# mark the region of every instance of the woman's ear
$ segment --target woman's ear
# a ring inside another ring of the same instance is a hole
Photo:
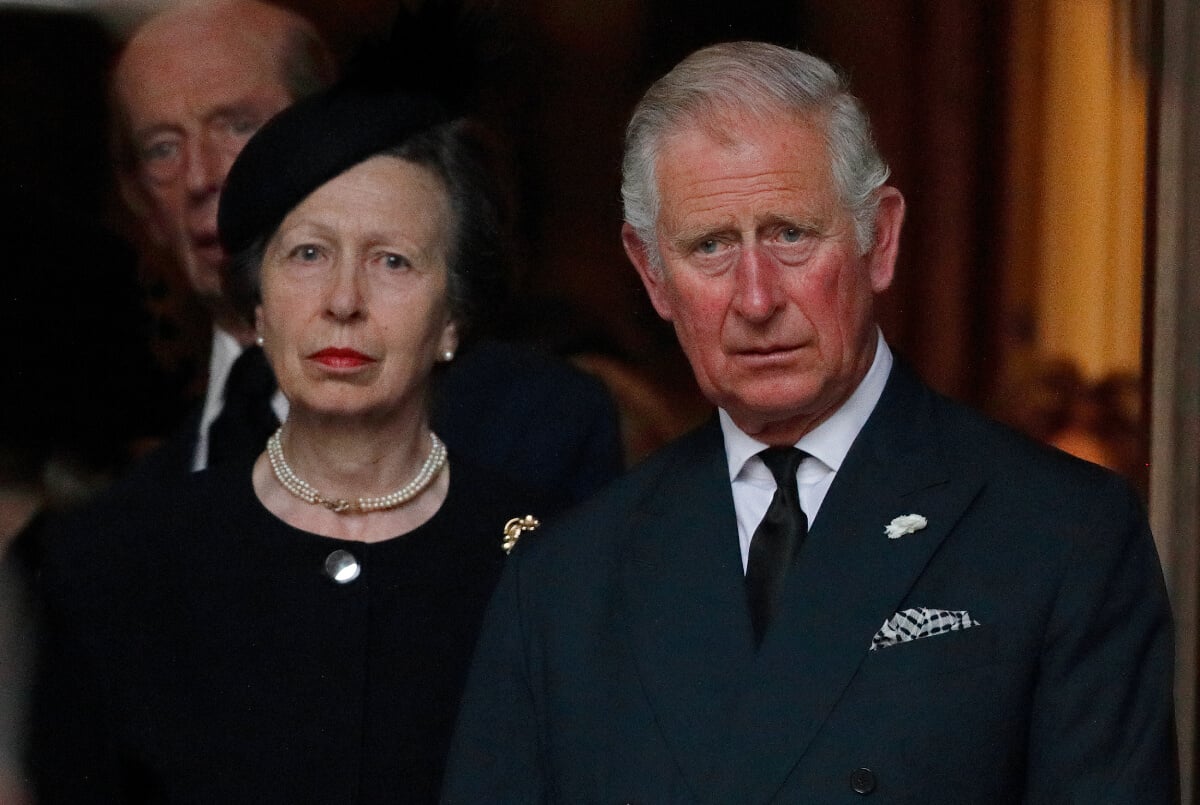
[[[459,342],[458,323],[452,319],[448,319],[444,326],[441,338],[439,344],[439,357],[448,362],[458,350]],[[451,358],[445,358],[448,354]]]

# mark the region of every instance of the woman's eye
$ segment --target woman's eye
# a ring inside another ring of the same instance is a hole
[[[320,256],[320,251],[317,246],[309,244],[304,244],[294,248],[289,255],[290,258],[304,262],[311,262],[317,260]]]

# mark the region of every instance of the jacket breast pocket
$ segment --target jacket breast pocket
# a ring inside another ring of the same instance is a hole
[[[931,676],[958,672],[980,666],[992,665],[1003,660],[1004,653],[1001,649],[999,638],[1001,632],[996,626],[984,624],[967,629],[954,631],[897,644],[869,652],[860,669],[861,681],[900,678],[907,676]]]

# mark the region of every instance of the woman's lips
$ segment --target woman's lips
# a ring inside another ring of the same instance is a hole
[[[374,359],[355,350],[348,348],[329,347],[310,354],[309,359],[328,367],[338,369],[355,368],[374,362]]]

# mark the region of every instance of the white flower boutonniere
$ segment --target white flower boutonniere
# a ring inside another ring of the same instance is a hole
[[[923,516],[918,514],[909,514],[894,518],[885,528],[885,533],[889,539],[898,539],[903,536],[913,533],[926,527],[928,523],[927,519]]]

